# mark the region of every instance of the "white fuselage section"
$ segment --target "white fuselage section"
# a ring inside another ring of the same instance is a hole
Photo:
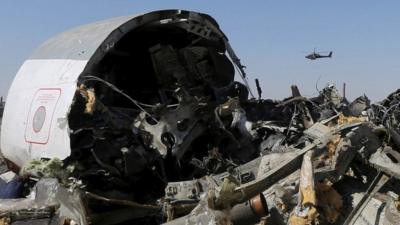
[[[10,88],[7,98],[7,104],[4,111],[1,130],[1,148],[4,156],[19,166],[23,166],[28,161],[35,158],[49,158],[56,157],[62,159],[70,155],[70,147],[68,121],[67,116],[76,90],[77,80],[86,65],[87,60],[57,59],[28,59],[20,68]]]

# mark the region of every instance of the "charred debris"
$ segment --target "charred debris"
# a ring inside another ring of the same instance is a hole
[[[349,103],[333,85],[325,87],[315,98],[305,98],[296,85],[291,87],[292,95],[282,101],[254,98],[248,86],[243,68],[224,35],[204,24],[190,20],[183,22],[149,24],[128,34],[80,76],[75,95],[68,118],[71,142],[71,155],[65,159],[36,159],[21,168],[10,168],[19,174],[10,178],[12,172],[4,173],[2,187],[3,198],[0,202],[0,224],[89,224],[100,225],[123,224],[293,224],[398,224],[399,215],[400,141],[400,91],[396,91],[383,101],[373,104],[364,95]],[[235,67],[244,82],[234,81]],[[262,91],[257,80],[258,94]]]

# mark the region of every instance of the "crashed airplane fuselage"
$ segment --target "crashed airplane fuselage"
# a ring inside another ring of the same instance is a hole
[[[207,165],[200,165],[195,159],[202,160],[220,145],[240,149],[234,136],[220,127],[224,121],[215,122],[216,107],[227,101],[230,96],[246,100],[248,95],[248,87],[234,80],[235,67],[245,76],[243,69],[223,33],[214,19],[205,14],[180,10],[163,10],[136,16],[121,17],[82,26],[65,32],[47,41],[21,66],[10,88],[3,118],[1,137],[1,150],[10,168],[16,172],[26,171],[26,165],[37,159],[61,159],[64,166],[71,166],[76,178],[84,180],[84,186],[103,197],[130,200],[151,204],[164,195],[164,189],[167,182],[191,179],[203,176],[209,171],[222,172],[228,162],[223,162],[223,166],[211,159]],[[256,153],[246,146],[246,152],[235,151],[236,161],[245,162],[253,158]]]
[[[49,158],[56,157],[64,159],[70,155],[74,144],[71,139],[78,126],[71,121],[79,100],[77,90],[82,87],[92,88],[96,87],[96,95],[109,107],[133,109],[144,114],[147,122],[138,122],[143,128],[156,121],[149,113],[149,109],[160,108],[176,109],[179,102],[188,98],[215,97],[217,91],[235,91],[233,66],[225,55],[228,41],[214,20],[209,15],[179,10],[166,10],[135,16],[121,17],[79,27],[60,34],[43,44],[21,67],[12,84],[7,98],[10,102],[5,109],[2,126],[1,147],[4,156],[18,166],[22,166],[31,159],[43,157]],[[193,129],[195,124],[193,112],[187,112],[188,105],[181,104],[182,117],[181,126],[187,129]],[[171,133],[178,145],[172,147],[175,151],[180,145],[184,145],[185,136],[177,129],[158,126],[154,129]],[[132,101],[110,88],[104,83],[96,82],[96,78],[112,83],[133,99]],[[152,143],[165,156],[167,147],[162,142],[161,137],[155,137]],[[195,89],[196,93],[186,97],[184,92],[190,92]],[[188,77],[186,69],[196,74]],[[175,92],[181,92],[179,97]]]

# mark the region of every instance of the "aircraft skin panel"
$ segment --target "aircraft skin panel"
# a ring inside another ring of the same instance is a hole
[[[19,166],[21,166],[28,160],[36,158],[49,158],[56,157],[62,159],[70,155],[70,148],[69,133],[67,115],[76,90],[77,79],[87,64],[87,60],[59,59],[42,59],[40,60],[27,60],[21,67],[16,76],[8,93],[7,100],[7,106],[4,111],[1,130],[6,132],[1,132],[1,148],[4,156]]]
[[[8,93],[6,105],[4,111],[1,130],[1,151],[6,158],[21,167],[28,161],[35,158],[49,158],[56,157],[63,159],[70,155],[70,144],[67,115],[71,106],[76,89],[76,85],[78,77],[91,71],[92,67],[96,66],[108,51],[127,33],[145,24],[167,20],[180,15],[184,18],[189,17],[200,20],[206,19],[217,28],[215,32],[220,33],[217,23],[209,16],[193,12],[178,10],[163,10],[140,15],[136,15],[114,18],[77,27],[59,34],[47,41],[33,53],[31,57],[22,65],[15,78]]]
[[[110,34],[113,31],[126,22],[135,17],[136,16],[124,16],[126,17],[121,17],[109,19],[85,25],[77,27],[59,34],[51,38],[41,45],[30,57],[30,59],[66,59],[89,60],[102,43]]]

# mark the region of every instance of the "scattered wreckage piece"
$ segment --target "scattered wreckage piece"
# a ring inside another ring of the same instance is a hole
[[[87,220],[85,215],[86,209],[83,204],[82,197],[78,192],[72,192],[60,185],[56,178],[45,178],[39,180],[35,185],[31,193],[27,198],[17,199],[5,199],[0,202],[0,218],[6,218],[9,222],[9,224],[61,224],[87,224]]]
[[[343,225],[347,225],[354,224],[360,215],[362,211],[373,196],[385,185],[388,180],[389,182],[389,177],[388,177],[381,172],[378,172],[377,176],[374,179],[366,191],[364,195],[353,209],[348,216],[343,224]]]

